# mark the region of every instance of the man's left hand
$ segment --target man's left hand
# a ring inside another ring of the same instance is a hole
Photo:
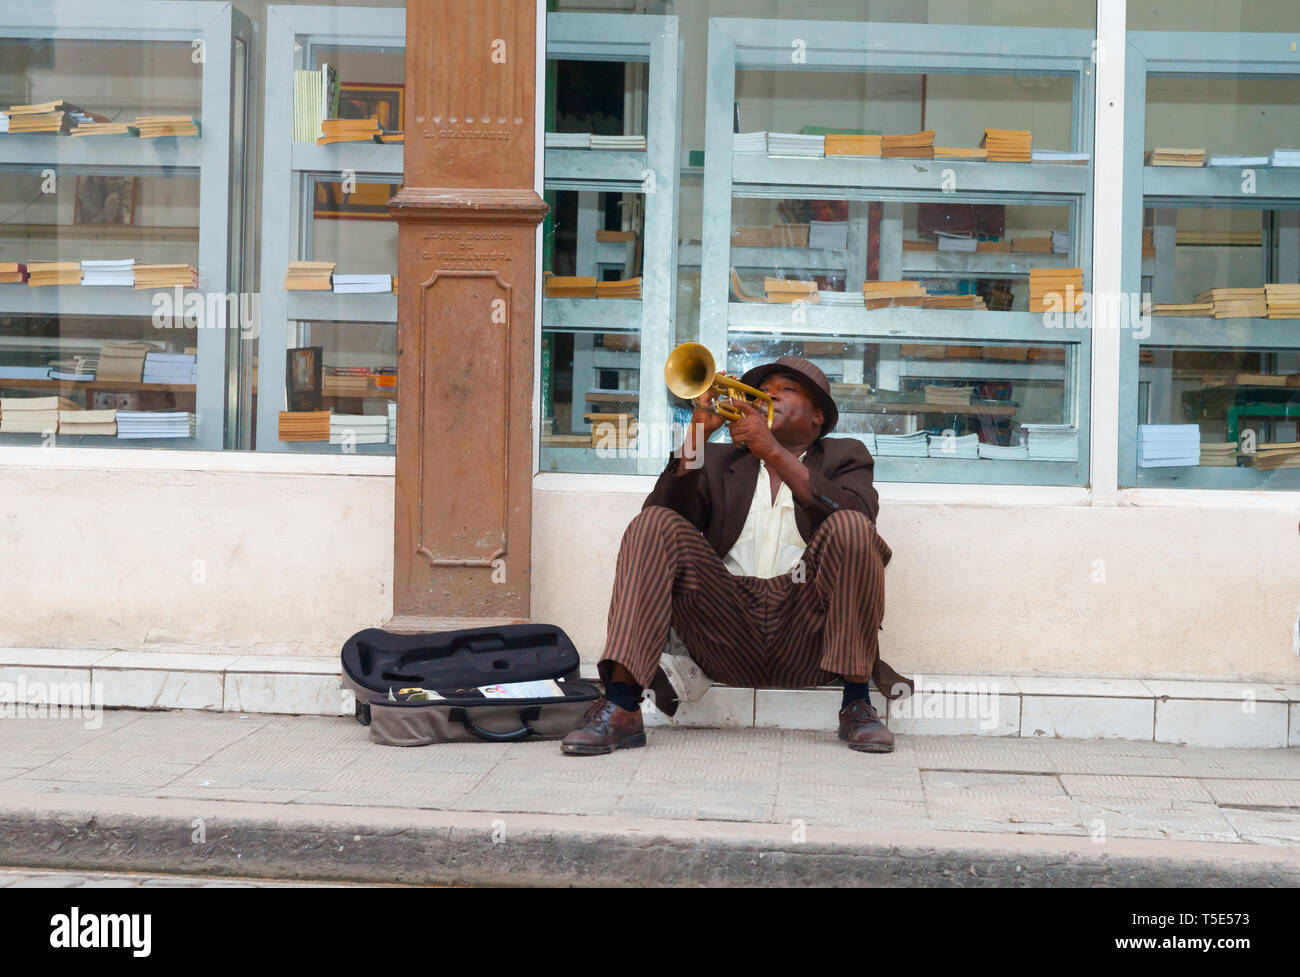
[[[744,415],[740,419],[729,422],[728,426],[733,443],[744,445],[757,457],[766,460],[782,448],[772,431],[767,425],[766,411],[761,411],[748,403],[737,399],[730,403]]]

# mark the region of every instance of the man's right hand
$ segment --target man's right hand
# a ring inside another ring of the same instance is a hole
[[[712,411],[710,407],[718,396],[717,388],[711,388],[693,402],[695,406],[692,415],[691,424],[681,447],[681,456],[686,462],[677,464],[676,473],[681,474],[690,469],[699,467],[702,462],[704,444],[708,441],[710,437],[726,423],[726,419]]]

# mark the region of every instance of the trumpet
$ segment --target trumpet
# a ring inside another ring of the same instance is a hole
[[[708,409],[729,420],[738,420],[743,416],[731,401],[766,403],[767,425],[771,428],[773,421],[773,402],[768,394],[716,370],[716,361],[706,346],[693,342],[686,342],[675,348],[665,363],[665,381],[671,392],[681,399],[692,401],[714,389],[719,394]]]

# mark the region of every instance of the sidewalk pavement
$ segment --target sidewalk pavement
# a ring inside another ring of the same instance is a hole
[[[346,718],[107,710],[98,729],[71,718],[0,719],[0,864],[20,867],[326,880],[467,884],[1300,885],[1300,750],[1191,748],[1151,742],[901,735],[892,755],[854,754],[829,733],[767,729],[651,729],[649,747],[593,758],[563,757],[556,741],[393,748],[370,743],[367,730]]]

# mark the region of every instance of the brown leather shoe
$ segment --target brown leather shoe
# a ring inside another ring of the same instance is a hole
[[[850,748],[857,751],[876,753],[885,753],[892,752],[894,748],[894,737],[881,720],[876,710],[867,699],[853,701],[839,713],[839,738],[847,742]]]
[[[562,753],[583,756],[608,754],[616,749],[642,747],[647,746],[640,708],[633,710],[624,709],[601,697],[589,708],[580,725],[566,736],[562,743]]]

